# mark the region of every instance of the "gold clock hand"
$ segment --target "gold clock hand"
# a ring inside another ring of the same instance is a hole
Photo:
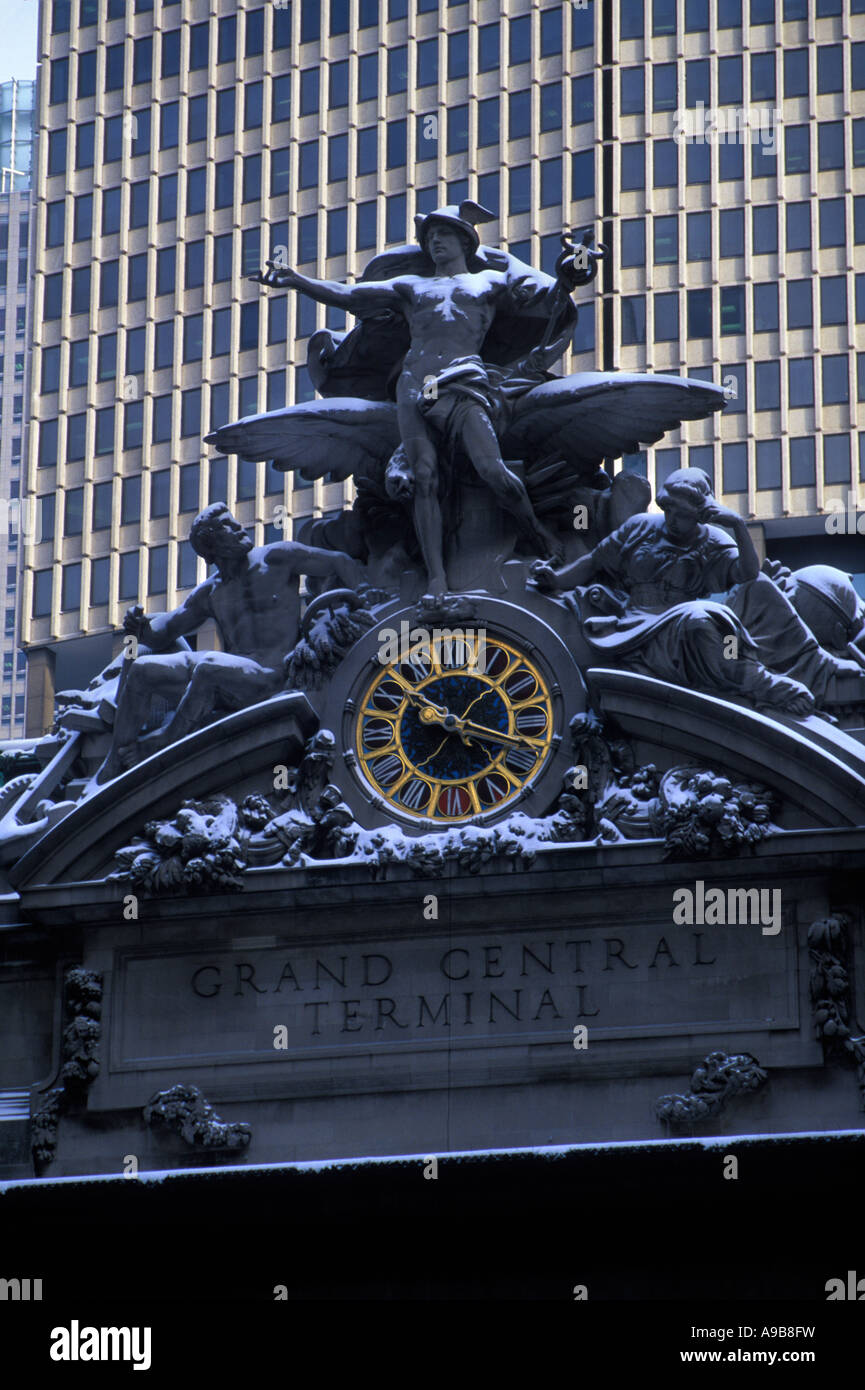
[[[525,739],[511,735],[500,733],[494,730],[475,724],[472,720],[459,720],[459,727],[457,731],[461,733],[465,732],[483,740],[498,743],[508,747],[524,747],[531,748],[537,751],[536,746]]]

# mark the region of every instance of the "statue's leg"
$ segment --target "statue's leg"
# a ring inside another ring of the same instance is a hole
[[[431,591],[437,594],[446,592],[447,584],[443,556],[442,516],[438,496],[439,468],[437,447],[430,435],[417,407],[419,392],[417,383],[405,372],[397,386],[397,414],[401,440],[414,480],[414,523]]]
[[[188,685],[170,721],[151,736],[145,736],[141,743],[165,746],[204,726],[212,720],[218,703],[240,709],[267,698],[275,690],[276,674],[252,660],[223,653],[198,653]]]
[[[139,748],[141,731],[149,716],[153,697],[158,696],[171,705],[177,704],[187,686],[192,659],[188,653],[142,656],[131,659],[120,695],[114,724],[111,750],[96,775],[97,784],[107,782],[135,763],[141,755]]]
[[[564,556],[562,544],[551,530],[540,523],[535,514],[523,483],[507,468],[502,458],[496,434],[490,418],[479,405],[465,411],[462,427],[462,443],[478,474],[494,493],[502,506],[513,515],[524,534],[535,544],[541,557],[558,560]]]

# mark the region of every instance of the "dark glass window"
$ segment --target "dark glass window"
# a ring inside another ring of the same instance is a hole
[[[786,203],[785,213],[786,221],[786,248],[788,252],[798,250],[809,250],[811,246],[811,215],[809,202]]]
[[[357,205],[356,242],[357,249],[368,249],[376,245],[377,235],[377,204],[375,199]]]
[[[805,124],[785,127],[785,172],[789,174],[810,171],[810,135],[809,126]]]
[[[849,484],[851,476],[850,434],[823,435],[824,483],[828,485],[837,484]]]
[[[500,29],[499,22],[479,26],[478,35],[478,72],[489,71],[499,67],[499,39]]]
[[[261,154],[250,154],[243,157],[242,172],[242,201],[245,203],[253,201],[257,201],[261,198],[262,158]]]
[[[777,316],[777,283],[773,280],[770,284],[754,286],[754,334],[776,334],[779,323]]]
[[[841,92],[843,88],[843,50],[841,44],[817,46],[817,93]]]
[[[48,175],[64,174],[66,169],[67,147],[67,133],[65,129],[49,132],[48,141]]]
[[[217,63],[235,62],[236,54],[236,40],[237,18],[233,14],[219,19],[217,34]]]
[[[133,401],[126,404],[124,410],[123,449],[139,448],[143,442],[143,426],[144,412],[143,401]]]
[[[168,394],[154,398],[152,410],[151,435],[151,443],[170,442],[172,430],[172,396]]]
[[[61,199],[47,205],[46,216],[46,246],[51,247],[63,244],[65,233],[65,200]]]
[[[845,242],[845,211],[843,197],[832,199],[821,199],[818,203],[819,215],[820,247],[844,246]]]
[[[213,356],[227,355],[230,351],[231,343],[231,305],[226,307],[214,310],[212,318],[212,328],[211,351]],[[268,301],[271,308],[277,304],[285,306],[286,301],[282,299],[273,299]]]
[[[148,556],[148,595],[164,593],[167,589],[168,545],[160,545],[149,549]]]
[[[639,190],[645,188],[645,146],[643,142],[633,142],[620,145],[621,157],[621,189],[626,190]]]
[[[76,169],[80,169],[93,167],[95,148],[95,122],[87,122],[77,126],[76,141],[76,160],[75,165]],[[49,138],[49,152],[50,148],[50,136]]]
[[[53,392],[59,389],[60,364],[60,345],[43,349],[41,361],[41,394]]]
[[[822,356],[822,401],[824,405],[845,404],[849,403],[849,369],[847,354]]]
[[[688,261],[711,260],[711,215],[708,211],[687,214],[686,229],[687,257]]]
[[[116,376],[117,366],[117,333],[99,335],[98,339],[97,360],[97,381],[110,380]]]
[[[757,490],[764,490],[781,488],[781,445],[780,440],[758,440],[756,446],[756,484]]]
[[[180,69],[180,30],[176,29],[163,33],[162,37],[161,58],[161,77],[166,78],[172,76],[179,75]]]
[[[262,125],[263,113],[263,81],[247,83],[244,90],[244,129],[258,128]]]
[[[240,330],[239,347],[241,351],[257,349],[258,345],[259,313],[259,300],[240,305]]]
[[[77,83],[77,96],[80,100],[95,96],[96,84],[96,50],[90,50],[78,54]]]
[[[652,36],[676,33],[677,16],[676,12],[677,6],[677,0],[652,0]]]
[[[813,407],[814,403],[814,366],[812,358],[788,359],[788,386],[789,404],[791,408]]]
[[[810,279],[787,281],[787,329],[806,328],[812,326],[812,283]]]
[[[510,169],[509,186],[509,213],[513,215],[529,211],[531,204],[531,165],[523,165]]]
[[[110,528],[112,519],[113,481],[97,483],[93,486],[92,501],[91,524],[93,530],[101,530]]]
[[[790,479],[792,487],[802,487],[815,486],[816,480],[816,460],[815,441],[813,436],[790,438]]]
[[[405,194],[394,194],[387,198],[385,204],[385,239],[388,244],[405,241],[407,213],[406,198]],[[328,213],[328,254],[342,254],[346,251],[347,223],[345,209],[338,209]]]
[[[559,81],[542,85],[540,91],[540,132],[556,129],[561,129],[563,123],[562,86]]]
[[[68,94],[69,58],[54,59],[50,67],[49,104],[58,104],[67,102]]]
[[[69,360],[69,387],[86,385],[88,376],[89,360],[89,340],[86,338],[70,343]]]
[[[733,208],[720,210],[720,258],[743,257],[745,253],[744,242],[744,209]]]
[[[623,346],[646,344],[646,307],[644,294],[633,296],[623,296],[621,300],[621,341]]]
[[[784,71],[784,96],[788,98],[802,95],[807,96],[809,92],[809,76],[808,49],[802,48],[798,49],[785,50],[783,55]]]
[[[191,26],[189,33],[189,70],[203,69],[208,67],[209,61],[209,20]]]
[[[844,131],[843,122],[839,121],[818,123],[817,131],[818,137],[818,167],[819,171],[843,168],[844,160]]]
[[[229,207],[233,204],[234,176],[234,161],[230,159],[215,164],[214,204],[215,208]]]
[[[653,160],[653,187],[676,187],[678,180],[678,145],[673,139],[667,140],[656,140],[652,142]]]
[[[528,137],[531,133],[531,89],[511,93],[509,99],[509,139]]]
[[[125,46],[122,42],[106,47],[105,79],[104,86],[106,92],[114,90],[122,89],[124,80],[124,58]]]
[[[742,60],[740,56],[721,57],[718,62],[718,97],[720,105],[740,104],[743,99],[743,87]]]
[[[136,523],[140,521],[141,491],[141,476],[134,476],[121,479],[121,510],[120,521],[123,525]]]
[[[100,272],[100,287],[99,308],[112,307],[118,305],[119,281],[119,263],[116,259],[111,261],[101,263]]]
[[[133,40],[133,73],[132,80],[134,84],[151,82],[152,74],[152,62],[153,42],[152,37],[147,36]]]
[[[81,583],[82,567],[80,563],[75,563],[62,566],[61,606],[61,610],[68,611],[80,608],[81,598]]]
[[[119,558],[118,600],[136,599],[138,595],[140,561],[139,552],[135,550],[127,553],[122,553]]]
[[[90,304],[91,269],[89,265],[73,270],[72,275],[72,287],[70,313],[89,313]]]
[[[206,184],[207,172],[205,167],[189,170],[187,174],[186,205],[186,213],[187,217],[204,212],[206,207]]]
[[[176,260],[175,247],[171,246],[157,250],[156,265],[156,295],[173,293],[175,287],[176,273]]]
[[[318,140],[313,140],[301,144],[299,150],[299,162],[298,183],[300,188],[313,187],[318,183]]]
[[[500,136],[499,100],[497,96],[482,100],[478,104],[478,146],[483,147],[498,144]]]
[[[438,39],[434,37],[419,42],[417,46],[416,83],[418,87],[434,85],[438,82]]]
[[[523,62],[529,62],[531,55],[531,20],[529,16],[524,16],[509,20],[509,65],[513,66]]]
[[[685,30],[689,32],[703,32],[708,30],[709,24],[709,7],[708,0],[685,0]]]
[[[386,129],[386,168],[405,167],[407,155],[407,123],[405,118],[387,122]],[[468,107],[459,107],[448,111],[448,139],[449,151],[456,149],[466,149],[468,144]],[[461,144],[463,125],[465,130],[465,143]]]
[[[586,198],[593,198],[595,193],[594,176],[594,151],[590,149],[573,155],[572,160],[572,197],[575,201]]]
[[[769,101],[774,100],[776,93],[775,58],[774,52],[769,53],[751,53],[750,75],[751,97],[752,101],[765,100]]]
[[[158,183],[158,221],[162,222],[175,219],[177,214],[177,201],[178,179],[177,174],[168,174],[160,177]]]
[[[171,148],[178,146],[179,130],[179,102],[171,102],[160,106],[160,149]]]
[[[318,221],[317,214],[313,213],[300,218],[298,222],[298,260],[302,263],[316,260],[318,253]]]
[[[820,278],[821,326],[847,324],[847,316],[846,278],[842,276],[834,276]]]
[[[679,297],[677,291],[668,293],[657,293],[654,297],[654,342],[675,341],[679,339]]]
[[[752,219],[753,249],[755,254],[775,254],[778,250],[778,233],[777,210],[776,204],[765,206],[756,206],[752,208]]]
[[[188,133],[187,138],[190,143],[207,138],[207,93],[189,99],[188,107]]]
[[[201,398],[201,392],[198,387],[181,392],[181,437],[200,434]]]
[[[468,76],[469,66],[469,37],[467,29],[454,33],[449,33],[447,39],[447,72],[448,80],[460,79]],[[406,49],[390,51],[389,58],[395,52],[403,52],[403,69],[407,73]],[[403,86],[391,90],[406,91],[407,81],[407,75]]]
[[[377,137],[377,126],[372,126],[358,131],[357,138],[357,172],[358,176],[376,171],[378,164]]]
[[[696,107],[699,101],[705,106],[709,106],[711,101],[710,70],[710,64],[708,59],[694,59],[686,62],[685,66],[686,86],[686,107],[691,108]]]
[[[164,468],[153,472],[150,477],[150,518],[155,519],[168,516],[170,512],[170,495],[171,473],[170,468]]]
[[[722,444],[722,464],[723,492],[728,493],[746,493],[748,489],[748,464],[747,443],[741,442]]]
[[[95,453],[99,455],[114,453],[115,411],[115,407],[112,405],[96,410]]]
[[[71,0],[52,0],[52,9],[51,30],[52,34],[69,32],[71,13]]]
[[[541,175],[540,186],[541,197],[540,206],[547,207],[561,204],[563,188],[563,162],[561,156],[541,161],[540,170]]]
[[[126,339],[126,374],[131,375],[143,373],[145,369],[146,330],[144,326],[127,330]]]
[[[625,219],[621,224],[621,263],[623,267],[646,265],[646,248],[645,225],[644,218]]]
[[[685,145],[686,155],[686,181],[689,185],[706,183],[710,183],[711,163],[711,146],[707,144],[694,144]]]
[[[216,136],[233,133],[236,125],[236,112],[235,91],[234,86],[217,92],[216,97]]]
[[[671,264],[678,262],[678,218],[674,215],[666,215],[653,217],[653,258],[655,264]]]
[[[722,286],[720,293],[720,331],[722,335],[733,335],[745,333],[745,291],[743,286]]]
[[[313,114],[318,113],[320,104],[319,95],[319,69],[317,67],[303,70],[300,79],[300,115]]]
[[[203,314],[186,314],[183,319],[183,362],[201,361],[203,351]]]
[[[675,63],[654,64],[652,71],[653,91],[653,111],[671,111],[675,109],[677,102],[677,71]]]
[[[774,409],[780,409],[780,363],[776,361],[765,361],[755,363],[755,403],[757,412]]]
[[[743,180],[744,175],[744,154],[743,147],[738,144],[724,143],[719,146],[719,182]]]
[[[447,114],[447,150],[448,154],[462,152],[468,150],[468,105],[462,105],[455,107],[449,108]],[[388,168],[394,164],[401,165],[405,162],[404,136],[405,128],[405,121],[389,123],[387,128],[389,137],[392,126],[397,126],[401,128],[402,138],[400,149],[402,157],[391,161],[390,154],[388,160]]]
[[[541,11],[540,22],[541,57],[551,56],[562,52],[562,16],[559,9],[556,7],[547,9]]]

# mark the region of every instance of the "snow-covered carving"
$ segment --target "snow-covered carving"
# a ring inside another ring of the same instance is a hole
[[[99,1046],[101,1038],[102,976],[83,967],[73,967],[67,971],[65,979],[66,1005],[70,1020],[63,1033],[62,1048],[61,1084],[47,1093],[40,1108],[33,1117],[31,1132],[31,1150],[37,1177],[50,1164],[55,1155],[60,1117],[72,1106],[80,1106],[85,1102],[87,1089],[99,1073]]]
[[[235,831],[240,817],[236,803],[227,797],[219,795],[201,800],[186,800],[172,819],[149,822],[144,829],[144,836],[117,851],[116,857],[121,867],[122,875],[128,878],[133,886],[149,892],[218,889],[228,891],[241,886],[245,862]]]
[[[755,1057],[748,1053],[729,1055],[722,1051],[711,1052],[698,1066],[693,1074],[689,1091],[682,1094],[671,1094],[660,1097],[655,1107],[658,1118],[672,1127],[689,1126],[716,1115],[735,1094],[755,1091],[766,1083],[768,1076]]]
[[[351,647],[374,623],[373,615],[361,598],[350,589],[338,589],[316,596],[308,606],[301,622],[299,641],[285,659],[285,684],[287,689],[314,690],[320,688],[331,675]]]
[[[865,1108],[865,1035],[858,1026],[852,1012],[852,994],[847,962],[849,955],[848,930],[852,920],[847,913],[839,912],[813,923],[808,932],[808,946],[812,966],[810,989],[816,1035],[822,1042],[826,1056],[846,1055],[855,1063],[863,1110]]]
[[[248,1146],[252,1136],[251,1126],[242,1122],[227,1123],[221,1120],[198,1087],[179,1084],[155,1094],[144,1107],[143,1116],[146,1125],[155,1128],[163,1128],[178,1134],[189,1146],[200,1149],[240,1149]]]
[[[728,778],[710,771],[678,767],[671,769],[661,777],[658,798],[660,819],[666,842],[666,858],[701,858],[740,854],[751,849],[767,836],[778,831],[771,819],[775,800],[767,788],[751,783],[734,783]]]

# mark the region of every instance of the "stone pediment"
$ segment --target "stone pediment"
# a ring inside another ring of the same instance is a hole
[[[821,719],[764,715],[746,705],[695,692],[632,672],[592,668],[585,673],[592,706],[632,748],[632,766],[649,764],[663,784],[672,778],[680,799],[683,773],[704,773],[765,788],[773,803],[771,833],[857,826],[865,823],[865,750],[858,741]],[[9,873],[12,884],[24,897],[38,886],[92,882],[118,876],[116,854],[155,825],[171,826],[183,805],[206,806],[215,814],[228,807],[231,820],[261,830],[269,815],[277,813],[273,789],[278,772],[294,777],[319,728],[319,719],[304,694],[281,695],[225,718],[155,754],[103,788],[97,788],[31,846]],[[400,829],[401,844],[414,845],[416,873],[428,855],[430,866],[449,848],[464,849],[483,840],[484,858],[515,855],[530,863],[537,852],[612,838],[589,822],[561,833],[562,807],[553,801],[546,817],[507,813],[487,819],[482,830],[471,825],[452,828],[449,836],[422,833],[417,826]],[[397,866],[401,854],[386,832],[375,832],[372,808],[366,828],[357,816],[352,827],[361,832],[352,851],[350,838],[341,852],[315,855],[317,871],[326,873],[328,864],[366,863],[376,872],[386,861]],[[258,867],[309,868],[305,839],[293,859],[256,855],[255,843],[261,836],[246,834],[247,856],[233,887],[252,886],[244,870]],[[613,855],[629,839],[663,839],[663,830],[649,820],[635,829],[626,817],[617,824],[625,832],[608,848]],[[330,790],[341,791],[352,774],[345,761],[329,759],[324,776]],[[611,815],[609,787],[598,786],[594,793],[600,815]],[[378,833],[386,854],[372,852],[369,839]],[[171,880],[161,883],[161,892],[172,894]],[[225,884],[201,884],[204,893]]]

